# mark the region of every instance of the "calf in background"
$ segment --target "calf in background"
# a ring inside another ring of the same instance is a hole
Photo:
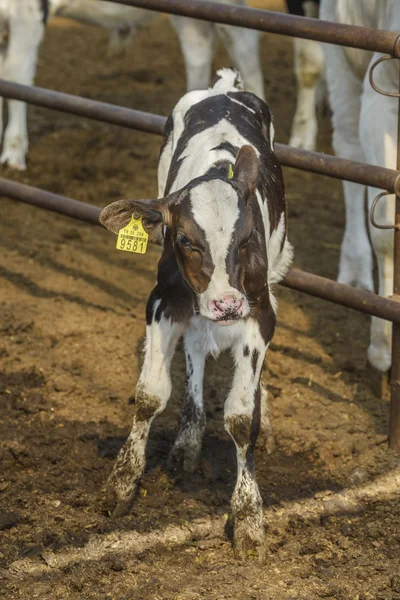
[[[142,223],[150,238],[163,244],[163,252],[159,262],[157,283],[148,300],[146,312],[146,336],[144,362],[137,385],[132,430],[116,461],[108,482],[108,493],[118,515],[126,512],[132,503],[137,483],[145,468],[145,452],[150,427],[154,417],[163,411],[171,394],[170,365],[178,339],[183,335],[187,369],[187,388],[182,410],[179,433],[172,450],[172,457],[182,460],[184,469],[191,470],[195,468],[201,449],[206,420],[203,404],[203,375],[206,356],[230,349],[234,360],[232,385],[225,403],[224,415],[225,427],[235,443],[237,456],[237,480],[231,501],[234,526],[234,545],[239,556],[245,557],[255,551],[262,560],[264,553],[262,500],[254,475],[254,449],[260,426],[262,395],[260,380],[265,354],[275,329],[277,304],[272,287],[284,277],[292,258],[292,249],[286,237],[286,210],[282,172],[273,150],[274,130],[268,106],[253,94],[241,90],[240,74],[230,68],[218,71],[214,85],[209,90],[190,92],[182,98],[167,121],[158,170],[159,196],[157,200],[123,200],[112,203],[101,211],[100,222],[115,233],[128,224],[133,215],[142,217]]]

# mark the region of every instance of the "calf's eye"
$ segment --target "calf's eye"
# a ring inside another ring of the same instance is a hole
[[[178,234],[177,239],[178,243],[182,246],[185,247],[191,247],[191,245],[190,241],[188,237],[182,234]]]

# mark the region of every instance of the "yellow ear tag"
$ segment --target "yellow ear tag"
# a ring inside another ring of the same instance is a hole
[[[133,214],[131,220],[124,228],[119,230],[116,248],[120,250],[143,254],[146,252],[149,236],[143,227],[141,218],[136,218]]]
[[[234,174],[232,164],[229,164],[228,175],[228,179],[232,179]]]

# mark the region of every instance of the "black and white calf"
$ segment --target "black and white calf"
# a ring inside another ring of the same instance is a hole
[[[34,79],[39,46],[43,37],[48,16],[58,15],[104,28],[110,32],[110,43],[112,47],[128,44],[136,31],[158,17],[158,13],[145,9],[98,0],[0,0],[0,76],[5,79],[27,85],[32,85]],[[177,32],[185,62],[187,79],[187,90],[202,89],[210,85],[211,69],[214,41],[217,35],[221,37],[231,58],[233,65],[245,73],[245,86],[264,99],[264,89],[259,57],[259,32],[218,24],[210,23],[171,15],[172,22]],[[0,162],[21,170],[26,169],[26,156],[28,149],[28,138],[26,112],[26,107],[24,103],[11,100],[8,104],[9,116],[7,127],[5,131]],[[230,0],[230,4],[245,5],[247,0]],[[2,133],[1,108],[2,99],[0,97],[0,134]],[[226,0],[215,0],[222,3]]]
[[[187,366],[187,388],[178,435],[171,454],[182,457],[184,469],[193,469],[200,453],[205,424],[202,393],[205,358],[210,353],[216,357],[224,349],[231,349],[235,366],[231,388],[225,403],[225,425],[236,446],[238,471],[236,486],[231,501],[234,523],[234,543],[240,556],[253,549],[263,556],[262,500],[254,476],[253,452],[260,425],[261,400],[260,375],[265,353],[275,330],[276,306],[272,286],[284,277],[292,258],[292,249],[286,237],[286,209],[281,169],[273,150],[274,131],[268,106],[252,93],[241,91],[240,75],[232,69],[221,69],[211,89],[188,93],[180,100],[166,124],[165,137],[158,168],[159,198],[152,200],[122,200],[105,207],[100,216],[101,223],[115,233],[129,222],[133,214],[140,215],[151,240],[163,243],[163,253],[158,266],[158,281],[148,300],[144,364],[137,384],[135,408],[132,431],[118,457],[108,482],[108,488],[119,513],[128,509],[134,496],[135,488],[145,466],[145,451],[149,430],[154,417],[165,408],[171,392],[170,365],[177,341],[183,335]]]

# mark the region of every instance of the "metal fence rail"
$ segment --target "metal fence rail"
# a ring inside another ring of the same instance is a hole
[[[37,87],[32,87],[14,83],[0,79],[0,96],[24,101],[34,105],[81,116],[96,120],[150,133],[162,135],[166,120],[163,116],[122,107],[115,105],[64,93]],[[343,179],[383,189],[396,193],[400,193],[400,172],[355,161],[348,160],[325,154],[298,149],[281,144],[275,144],[275,151],[280,161],[283,165],[328,176],[339,179]]]
[[[206,1],[192,0],[108,0],[115,3],[184,16],[214,22],[221,23],[280,34],[304,38],[389,54],[400,58],[400,45],[399,34],[394,32],[340,24],[310,18],[302,17],[275,12]]]
[[[361,290],[297,269],[291,269],[281,284],[286,287],[299,291],[330,301],[372,316],[376,316],[396,323],[400,325],[400,303],[388,298],[383,298],[376,294]],[[96,225],[100,225],[98,219],[101,208],[87,203],[82,202],[38,188],[6,179],[0,177],[0,194],[41,208]]]

